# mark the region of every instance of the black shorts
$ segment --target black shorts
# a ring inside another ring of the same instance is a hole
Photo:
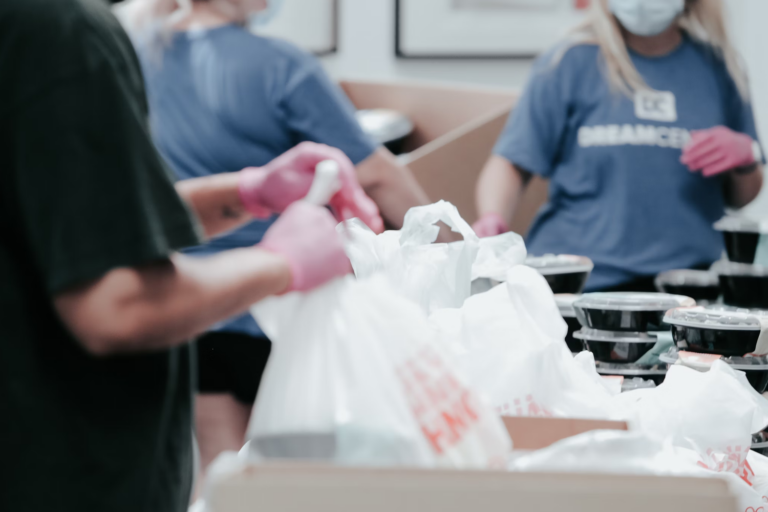
[[[254,402],[262,375],[271,350],[271,342],[265,337],[255,337],[239,333],[223,332],[209,332],[199,337],[196,342],[198,374],[198,393],[229,393],[242,403],[250,405]]]

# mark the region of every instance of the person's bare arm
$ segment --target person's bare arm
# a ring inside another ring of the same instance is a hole
[[[122,268],[111,271],[98,280],[58,294],[54,299],[55,308],[63,322],[88,351],[97,356],[161,349],[181,344],[218,322],[245,311],[253,304],[269,295],[280,293],[290,285],[291,275],[287,259],[254,247],[229,251],[209,258],[192,258],[174,254],[170,260],[136,268]]]
[[[356,166],[358,179],[365,192],[378,206],[382,216],[389,225],[397,229],[402,227],[406,211],[415,206],[427,205],[430,200],[409,169],[398,162],[396,157],[385,148],[381,147],[363,161]]]
[[[760,192],[763,182],[763,166],[756,163],[756,169],[748,173],[731,172],[725,184],[725,195],[728,206],[735,208],[740,208],[745,206],[754,200]]]
[[[202,225],[207,237],[211,237],[234,229],[253,219],[252,215],[246,210],[241,201],[238,191],[239,172],[211,175],[177,182],[175,186],[177,191],[194,212]]]
[[[520,201],[526,185],[530,178],[530,174],[517,167],[501,156],[492,155],[484,167],[479,177],[476,192],[476,201],[479,217],[489,213],[496,213],[502,216],[507,224],[511,223]]]

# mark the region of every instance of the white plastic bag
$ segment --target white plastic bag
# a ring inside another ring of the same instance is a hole
[[[703,469],[696,465],[685,452],[676,450],[670,443],[664,443],[640,432],[613,430],[598,430],[588,432],[564,439],[546,448],[522,456],[513,460],[510,465],[510,470],[518,471],[570,472],[611,473],[624,474],[691,475],[710,475]]]
[[[377,236],[358,221],[347,222],[345,226],[348,233],[347,251],[357,278],[365,278],[381,271],[385,275],[398,292],[418,303],[428,313],[445,307],[459,307],[470,294],[472,267],[480,247],[479,239],[471,228],[460,216],[455,206],[443,200],[433,204],[410,209],[406,215],[402,231],[389,231]],[[463,241],[446,244],[435,244],[439,229],[440,221],[464,237]]]
[[[739,502],[740,509],[749,512],[763,512],[768,504],[768,497],[764,497],[761,488],[752,485],[735,474],[712,471],[701,466],[696,451],[675,446],[668,442],[663,442],[642,432],[611,431],[605,430],[589,432],[565,439],[546,448],[512,460],[509,467],[512,471],[605,473],[612,474],[639,475],[680,476],[725,479]],[[752,452],[749,457],[760,466],[764,458]]]
[[[472,280],[484,278],[496,281],[505,281],[508,271],[513,267],[524,263],[527,255],[525,244],[521,236],[513,232],[509,232],[498,236],[481,238],[478,253],[472,267]]]
[[[505,283],[487,292],[469,298],[461,309],[443,309],[432,314],[430,320],[440,333],[442,342],[455,353],[458,364],[472,385],[485,394],[501,414],[515,416],[547,416],[601,418],[609,416],[607,408],[611,395],[594,370],[574,360],[564,341],[567,327],[560,314],[550,288],[543,277],[533,269],[521,264],[509,270]]]
[[[435,341],[435,334],[419,307],[394,292],[382,277],[357,281],[350,276],[332,282],[308,294],[293,293],[264,301],[253,308],[252,312],[266,333],[275,344],[261,384],[247,435],[257,451],[267,457],[317,458],[341,464],[467,467],[486,467],[503,464],[510,446],[508,435],[497,415],[457,375]]]
[[[751,444],[751,434],[763,429],[768,423],[768,402],[750,386],[743,373],[734,370],[724,363],[716,361],[708,372],[704,373],[676,364],[670,368],[663,383],[656,388],[634,391],[615,398],[614,403],[629,420],[632,427],[658,440],[668,442],[677,447],[688,450],[695,455],[695,462],[698,466],[716,472],[729,474],[751,486],[755,475],[747,460]]]

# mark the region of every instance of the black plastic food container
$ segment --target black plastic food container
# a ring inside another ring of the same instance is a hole
[[[698,303],[712,303],[716,302],[720,295],[720,285],[717,273],[708,271],[698,270],[680,269],[682,270],[672,270],[659,274],[655,280],[655,286],[659,292],[677,295],[687,296],[692,298]]]
[[[768,227],[763,223],[750,219],[735,217],[726,217],[714,224],[715,229],[723,233],[724,241],[729,260],[733,262],[752,264],[753,263],[761,234],[768,233]]]
[[[591,351],[596,361],[611,363],[634,363],[655,346],[658,340],[654,335],[643,333],[601,331],[587,328],[583,328],[574,334],[574,338],[583,341],[585,349]]]
[[[732,356],[741,356],[754,351],[760,331],[742,331],[698,328],[683,326],[672,326],[672,332],[675,343],[679,348],[695,352],[708,353]]]
[[[573,334],[581,328],[581,326],[576,316],[573,306],[573,302],[577,301],[580,296],[572,294],[555,294],[555,300],[559,309],[560,313],[567,325],[568,329],[565,340],[568,347],[572,353],[582,352],[584,349],[583,343],[573,337]]]
[[[637,332],[660,331],[669,329],[663,322],[665,313],[670,309],[682,306],[695,306],[695,301],[689,297],[659,293],[613,292],[585,294],[573,304],[577,317],[582,325],[589,328],[606,331],[620,331]]]
[[[758,313],[721,306],[712,307],[680,308],[669,311],[664,321],[672,326],[672,332],[675,343],[679,349],[694,352],[717,354],[725,356],[742,356],[754,352],[761,332],[761,325]]]
[[[755,308],[768,309],[768,275],[763,276],[751,275],[720,275],[720,284],[723,291],[723,302],[732,306],[747,308]]]
[[[535,269],[544,276],[553,292],[557,294],[578,294],[582,292],[592,270],[594,266],[590,259],[582,256],[568,255],[546,255],[538,257],[528,257],[525,264]]]
[[[565,340],[568,347],[572,353],[578,353],[586,350],[582,341],[574,338],[574,333],[581,329],[581,325],[576,317],[563,317],[568,327],[568,332]]]
[[[724,231],[723,236],[727,254],[730,261],[744,263],[753,263],[760,236],[758,233],[732,232]]]

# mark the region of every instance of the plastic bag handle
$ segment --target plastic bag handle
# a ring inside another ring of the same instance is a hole
[[[400,246],[428,245],[436,241],[440,228],[434,224],[441,221],[454,231],[462,235],[465,242],[479,244],[479,239],[468,223],[463,219],[454,205],[444,200],[440,200],[434,204],[412,208],[406,215],[400,238]]]
[[[309,191],[303,201],[319,206],[324,206],[328,204],[333,196],[341,189],[341,182],[339,177],[340,171],[338,163],[333,160],[325,160],[316,165],[314,178]]]

